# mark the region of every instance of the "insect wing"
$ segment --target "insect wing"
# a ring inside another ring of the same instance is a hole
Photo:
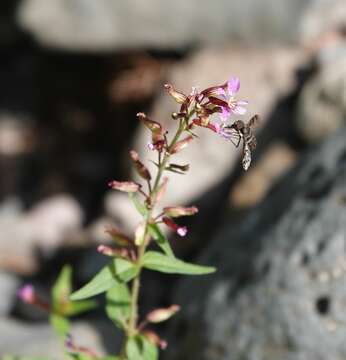
[[[250,120],[249,119],[248,126],[252,128],[253,127],[254,127],[258,126],[260,122],[260,118],[259,115],[255,114],[257,115],[254,115]]]
[[[243,152],[242,165],[244,170],[247,171],[250,166],[251,162],[251,151],[249,146],[248,143],[244,142]]]
[[[241,136],[239,132],[231,126],[223,126],[222,129],[222,133],[224,138],[230,141],[237,147],[239,146],[241,140]]]

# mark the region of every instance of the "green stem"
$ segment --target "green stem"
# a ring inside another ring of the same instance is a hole
[[[152,208],[148,208],[148,212],[145,219],[145,224],[144,241],[140,246],[138,252],[137,265],[138,263],[139,270],[137,275],[133,281],[131,290],[130,315],[128,326],[125,339],[122,348],[122,356],[124,356],[126,342],[128,338],[136,334],[137,330],[138,314],[138,303],[141,281],[140,283],[141,277],[142,265],[143,257],[145,253],[147,245],[148,228],[152,215],[154,209],[154,205]],[[181,121],[179,125],[178,129],[175,135],[170,143],[166,152],[161,162],[160,160],[158,171],[152,188],[149,195],[155,205],[155,197],[158,191],[161,179],[166,167],[170,157],[170,151],[177,142],[185,129],[185,125],[188,121],[191,115],[189,114],[185,121]]]

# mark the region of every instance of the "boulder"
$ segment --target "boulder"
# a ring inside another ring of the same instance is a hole
[[[32,34],[43,45],[62,49],[93,52],[139,48],[180,49],[194,44],[213,45],[223,43],[231,39],[256,44],[260,42],[287,42],[298,38],[299,29],[306,7],[315,1],[309,0],[264,0],[260,2],[256,0],[244,0],[240,2],[224,0],[214,2],[194,0],[187,1],[179,0],[172,2],[163,2],[159,0],[130,0],[123,2],[111,0],[72,0],[67,2],[59,0],[23,0],[18,9],[17,18],[19,26]]]
[[[297,105],[296,126],[302,138],[308,142],[312,143],[320,141],[344,125],[346,120],[346,45],[344,45],[344,53],[332,58],[332,60],[322,63],[320,69],[304,86]]]
[[[327,359],[340,360],[346,358],[346,314],[346,252],[346,128],[319,146],[314,148],[302,158],[297,166],[273,188],[267,199],[247,214],[239,226],[229,222],[221,229],[219,234],[205,251],[199,262],[217,266],[218,270],[214,275],[184,280],[178,288],[174,302],[182,305],[182,311],[171,328],[171,350],[168,359],[233,360],[323,360]]]

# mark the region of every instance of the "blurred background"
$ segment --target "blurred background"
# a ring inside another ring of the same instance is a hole
[[[62,358],[60,345],[49,328],[46,314],[18,301],[15,293],[23,283],[32,282],[43,298],[49,299],[50,289],[63,264],[73,264],[75,288],[84,283],[101,268],[107,259],[96,252],[97,245],[109,243],[104,226],[115,224],[130,233],[137,222],[136,214],[125,197],[106,188],[110,179],[124,180],[133,176],[127,152],[134,147],[146,161],[151,158],[146,146],[148,135],[135,116],[141,110],[170,129],[175,126],[169,114],[177,109],[171,98],[164,94],[163,85],[166,81],[188,94],[195,85],[200,89],[222,83],[234,75],[241,79],[239,98],[249,100],[247,119],[256,113],[261,115],[261,124],[257,130],[258,148],[253,155],[253,164],[246,174],[241,168],[240,151],[210,132],[200,132],[200,139],[180,155],[181,162],[191,164],[189,175],[172,177],[165,205],[199,205],[200,214],[182,223],[191,229],[185,239],[170,237],[176,253],[185,259],[215,265],[220,269],[216,275],[185,281],[179,278],[146,273],[141,298],[143,312],[175,301],[184,307],[176,321],[160,329],[160,335],[171,340],[164,359],[272,360],[339,360],[346,358],[346,287],[344,275],[346,268],[346,130],[346,0],[243,0],[191,1],[129,0],[2,0],[0,8],[0,355],[8,354]],[[74,335],[81,345],[88,345],[100,354],[117,349],[118,337],[101,308],[74,320]]]

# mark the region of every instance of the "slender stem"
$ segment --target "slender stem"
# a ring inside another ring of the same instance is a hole
[[[137,265],[138,263],[139,270],[137,275],[133,281],[132,286],[130,308],[130,316],[125,338],[124,343],[122,349],[122,357],[124,351],[125,345],[128,338],[136,334],[137,330],[138,312],[138,302],[140,289],[140,285],[142,266],[143,257],[145,253],[148,243],[147,239],[148,235],[148,229],[151,219],[155,204],[155,198],[159,189],[160,181],[170,157],[170,151],[177,142],[185,129],[185,125],[188,121],[190,117],[190,113],[185,120],[185,122],[181,120],[176,133],[169,145],[163,157],[159,156],[159,165],[153,187],[150,189],[150,193],[149,195],[154,205],[150,208],[148,208],[148,212],[145,218],[145,224],[144,241],[140,246],[138,250]]]

